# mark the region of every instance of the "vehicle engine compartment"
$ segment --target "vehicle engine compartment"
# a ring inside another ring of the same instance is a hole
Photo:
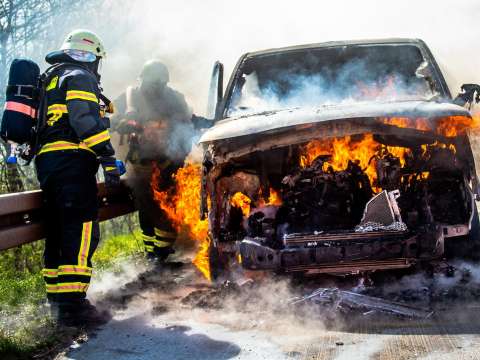
[[[467,136],[433,136],[432,132],[422,131],[423,137],[402,137],[399,124],[390,124],[399,131],[388,134],[365,133],[311,140],[297,144],[249,153],[216,166],[211,165],[208,190],[211,207],[209,217],[212,237],[223,258],[242,263],[243,268],[254,270],[274,270],[312,274],[321,273],[341,274],[380,269],[406,268],[419,261],[444,257],[444,238],[467,235],[474,210],[474,176]]]

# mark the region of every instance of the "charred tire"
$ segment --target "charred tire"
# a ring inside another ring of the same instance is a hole
[[[480,261],[480,221],[478,211],[475,205],[475,207],[471,227],[470,233],[468,235],[456,238],[445,239],[445,254],[448,259],[463,259],[476,261]]]

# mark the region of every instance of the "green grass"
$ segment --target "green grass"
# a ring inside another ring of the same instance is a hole
[[[33,354],[40,354],[48,352],[48,349],[64,339],[64,334],[58,334],[52,321],[46,317],[33,319],[29,319],[28,323],[25,322],[21,325],[16,326],[13,330],[0,329],[0,353],[2,360],[13,359],[31,359]]]
[[[12,307],[18,307],[27,304],[34,304],[40,302],[44,297],[44,282],[40,273],[30,274],[26,273],[15,277],[8,277],[0,276],[0,309],[5,306]]]
[[[22,252],[31,257],[29,260],[32,265],[22,271],[14,269],[15,257],[11,250],[0,255],[0,359],[30,359],[33,354],[42,353],[60,340],[60,334],[56,333],[54,324],[43,305],[46,294],[43,279],[40,273],[41,265],[41,247],[35,246],[39,249],[35,251],[22,249]],[[94,268],[97,273],[115,268],[118,259],[132,256],[143,252],[139,234],[108,236],[100,244],[93,258]]]
[[[136,232],[133,234],[119,235],[110,237],[99,246],[93,257],[94,268],[99,271],[112,268],[110,267],[115,264],[117,259],[131,256],[139,253],[143,253],[143,246],[140,239],[140,232]]]

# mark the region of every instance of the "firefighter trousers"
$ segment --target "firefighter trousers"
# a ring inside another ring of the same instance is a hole
[[[91,259],[99,241],[99,227],[97,219],[98,214],[96,173],[98,166],[95,159],[79,156],[60,171],[51,171],[47,180],[41,183],[44,196],[44,212],[46,219],[47,235],[45,245],[43,274],[46,285],[47,297],[50,301],[59,302],[68,302],[85,298],[92,274],[92,266]],[[49,166],[49,161],[37,161],[37,172],[42,173],[42,166]]]
[[[168,187],[173,170],[164,166],[160,171],[163,171],[163,176],[157,179],[152,177],[154,166],[160,166],[157,164],[149,164],[147,165],[134,165],[132,170],[129,175],[128,182],[133,191],[135,203],[138,210],[140,227],[142,231],[142,237],[147,255],[154,257],[161,257],[170,251],[176,238],[176,233],[167,215],[158,205],[155,201],[153,193],[152,186],[161,186],[164,188]],[[152,183],[157,181],[163,184]],[[168,178],[162,182],[163,177]]]

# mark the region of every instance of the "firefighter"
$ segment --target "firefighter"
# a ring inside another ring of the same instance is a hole
[[[97,35],[88,30],[75,30],[68,35],[60,50],[47,54],[46,61],[54,66],[46,84],[44,105],[46,114],[44,122],[40,127],[38,137],[38,151],[35,163],[38,177],[44,196],[47,233],[45,246],[43,275],[46,283],[47,298],[62,325],[78,326],[108,322],[108,314],[100,312],[85,298],[92,274],[92,265],[91,260],[99,241],[96,174],[100,164],[103,169],[106,186],[118,186],[120,176],[105,120],[101,117],[99,104],[100,92],[98,68],[101,59],[105,57],[104,46]]]
[[[130,164],[132,168],[129,172],[128,182],[133,191],[137,209],[139,210],[139,221],[142,232],[143,241],[148,258],[154,262],[163,262],[168,256],[174,252],[173,245],[176,238],[175,230],[165,212],[155,203],[151,185],[165,191],[173,185],[172,176],[178,168],[182,166],[185,158],[190,150],[193,127],[191,121],[193,115],[185,100],[183,95],[168,86],[169,74],[167,67],[157,59],[146,62],[141,72],[139,86],[127,88],[125,92],[115,102],[116,114],[112,119],[112,126],[121,136],[120,144],[128,140],[128,151],[125,162]],[[152,177],[154,169],[160,173],[158,178]]]

